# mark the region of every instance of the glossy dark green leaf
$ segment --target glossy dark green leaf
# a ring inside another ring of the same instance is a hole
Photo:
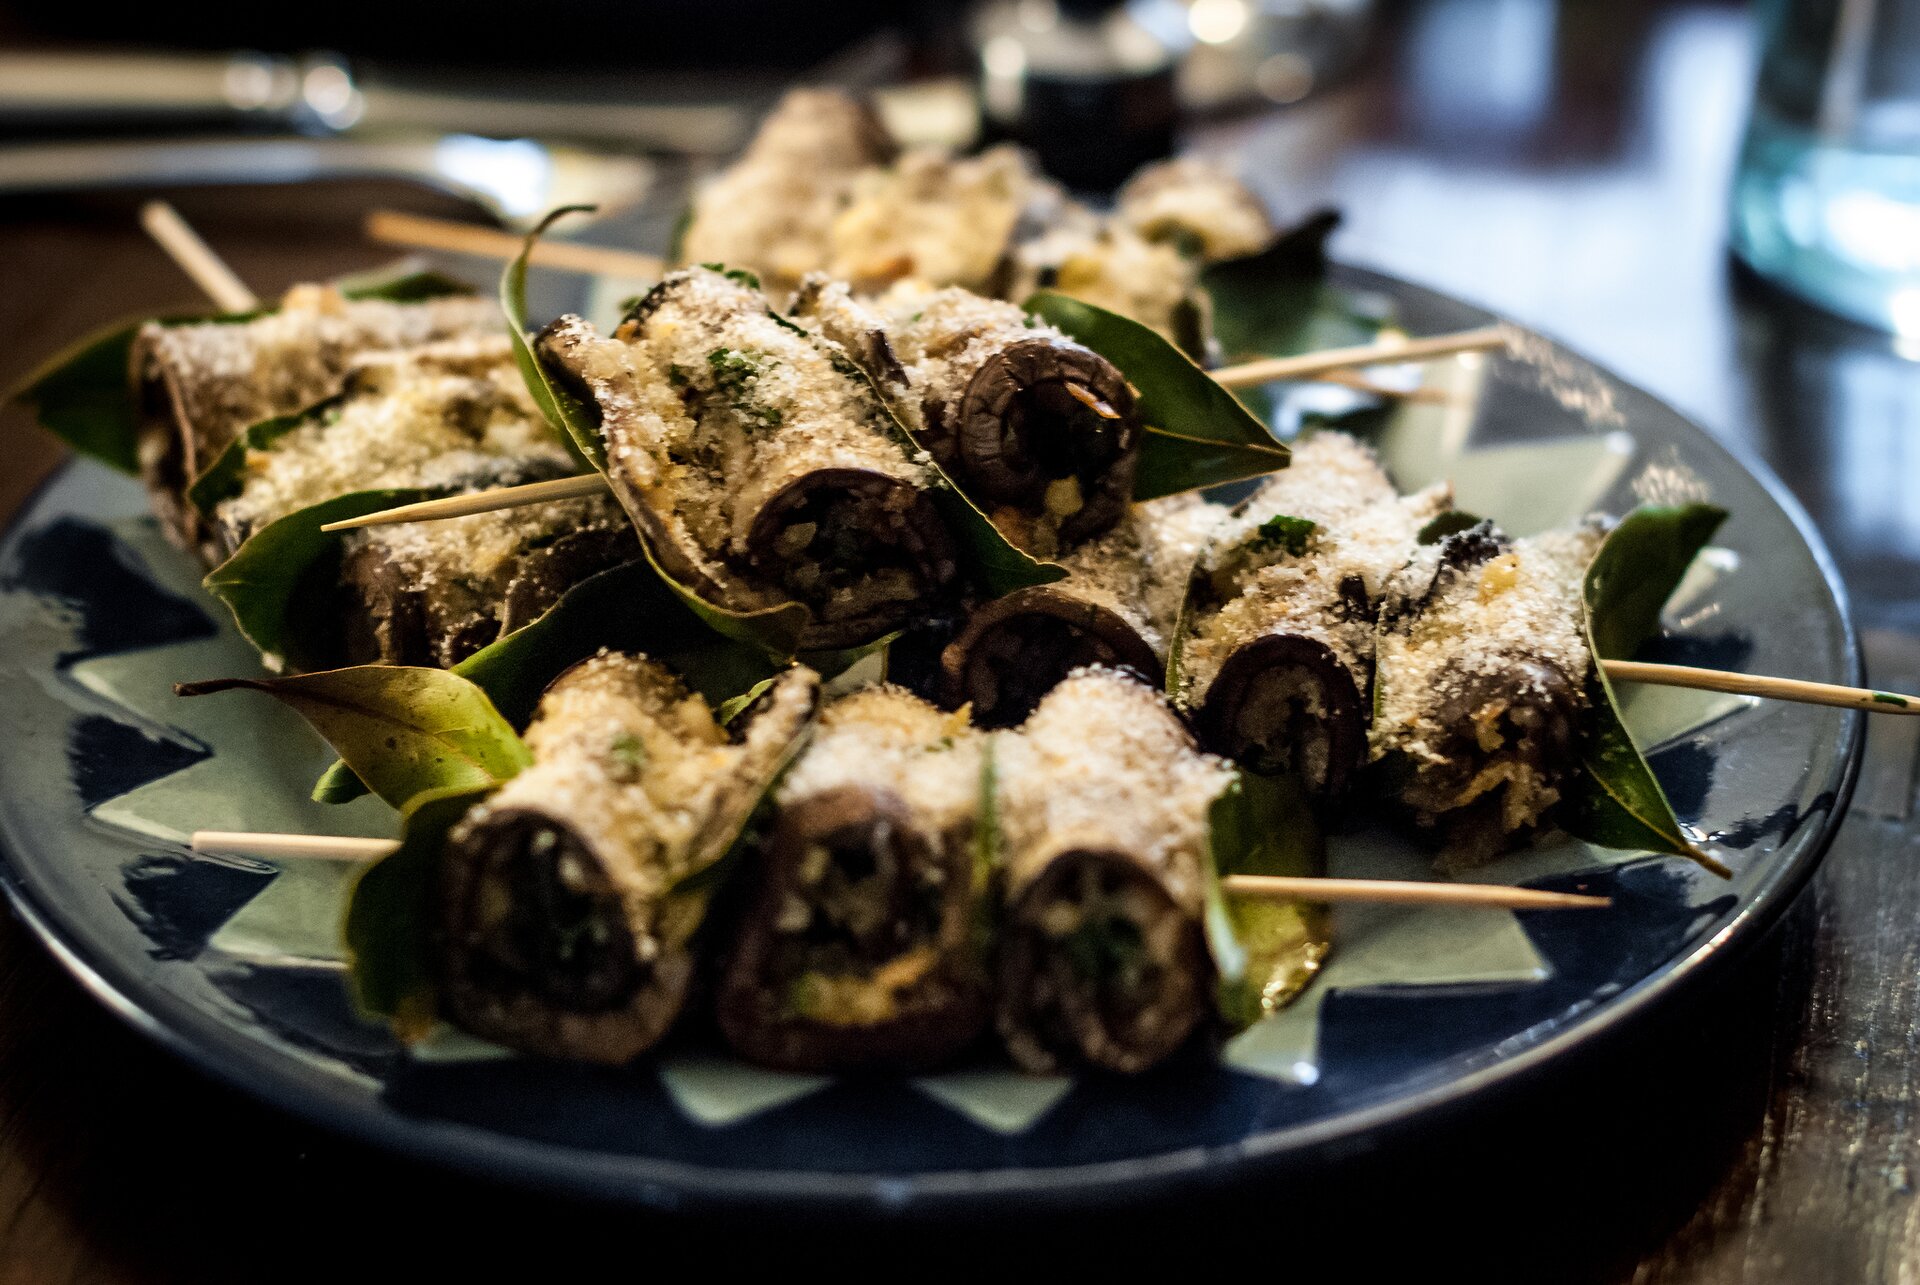
[[[526,281],[529,259],[540,237],[555,222],[568,214],[590,212],[597,207],[576,204],[551,210],[525,238],[521,253],[507,265],[500,282],[499,295],[518,367],[531,396],[546,419],[580,459],[600,471],[605,472],[605,450],[596,412],[550,373],[532,348],[527,329]]]
[[[925,464],[939,478],[932,497],[941,520],[958,542],[961,565],[989,597],[1000,597],[1026,587],[1049,584],[1064,578],[1067,572],[1056,564],[1038,559],[1012,544],[937,462],[928,457]],[[885,413],[898,441],[911,457],[924,455],[905,418],[870,372],[851,360],[842,367],[851,376],[864,380]],[[796,330],[802,330],[797,324],[776,314],[776,319]]]
[[[518,734],[477,685],[450,671],[417,667],[369,665],[273,679],[223,679],[177,685],[180,696],[200,696],[235,690],[263,691],[301,714],[361,780],[392,806],[401,807],[417,796],[434,790],[490,786],[511,778],[532,760]]]
[[[545,688],[564,670],[604,648],[643,653],[669,667],[717,708],[779,672],[761,648],[716,635],[646,565],[636,562],[605,570],[575,585],[535,621],[473,654],[452,670],[486,691],[496,708],[516,726],[525,726]]]
[[[1140,501],[1264,475],[1286,466],[1289,451],[1244,404],[1165,338],[1138,322],[1057,292],[1041,292],[1026,300],[1025,309],[1106,358],[1121,371],[1137,393],[1137,410],[1146,427],[1133,498]]]
[[[1326,240],[1340,221],[1336,212],[1325,211],[1313,216],[1258,254],[1213,264],[1203,271],[1200,282],[1211,300],[1213,333],[1225,361],[1230,363],[1360,344],[1372,341],[1389,318],[1381,301],[1326,282]]]
[[[1694,558],[1725,518],[1724,511],[1707,504],[1638,508],[1615,527],[1590,565],[1585,582],[1588,638],[1596,659],[1624,659],[1658,631],[1661,610]],[[1722,875],[1729,873],[1723,864],[1697,848],[1684,834],[1660,785],[1622,721],[1615,695],[1602,667],[1595,665],[1593,725],[1583,755],[1582,773],[1569,788],[1563,826],[1571,834],[1601,846],[1668,853],[1687,857]]]
[[[132,346],[138,329],[150,320],[165,327],[205,323],[241,324],[267,314],[267,309],[243,313],[196,312],[118,321],[71,344],[28,375],[9,397],[30,406],[38,422],[74,449],[129,474],[137,473],[139,414],[130,371]],[[471,288],[435,273],[385,271],[339,281],[338,286],[348,298],[408,302],[457,293],[471,293]]]
[[[400,849],[364,870],[352,890],[344,925],[350,989],[357,1007],[367,1016],[387,1021],[402,1041],[412,1043],[427,1035],[437,1020],[435,970],[431,952],[434,885],[447,834],[471,808],[485,798],[490,788],[454,788],[429,792],[413,800],[403,816]]]
[[[1322,904],[1236,896],[1225,892],[1222,880],[1229,875],[1319,876],[1325,872],[1324,840],[1305,795],[1291,779],[1242,772],[1210,808],[1208,891],[1205,926],[1218,977],[1215,1001],[1224,1020],[1235,1029],[1251,1025],[1290,1003],[1310,982],[1330,948],[1330,916]]]
[[[206,588],[230,609],[242,634],[260,650],[271,668],[322,669],[338,662],[318,641],[338,632],[330,619],[336,597],[331,591],[338,578],[341,534],[320,531],[321,525],[433,497],[440,491],[414,488],[353,492],[298,510],[257,531],[203,581]]]

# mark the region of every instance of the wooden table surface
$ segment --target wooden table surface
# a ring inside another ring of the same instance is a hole
[[[202,1079],[132,1034],[90,1000],[14,922],[0,920],[0,1282],[342,1281],[430,1271],[438,1278],[560,1279],[572,1267],[645,1273],[670,1264],[833,1270],[998,1270],[1017,1260],[1086,1274],[1158,1262],[1217,1271],[1244,1248],[1286,1271],[1428,1279],[1451,1267],[1487,1280],[1683,1282],[1908,1282],[1920,1275],[1915,1080],[1920,1074],[1920,843],[1911,819],[1918,723],[1878,720],[1854,812],[1816,881],[1775,931],[1700,989],[1582,1064],[1378,1153],[1346,1156],[1309,1184],[1260,1187],[1194,1204],[982,1227],[801,1225],[768,1218],[682,1219],[554,1203],[433,1171],[322,1134]],[[1245,147],[1286,212],[1331,199],[1350,212],[1340,254],[1460,294],[1547,330],[1685,409],[1728,441],[1773,463],[1822,524],[1852,584],[1876,685],[1920,689],[1920,508],[1912,499],[1920,451],[1920,370],[1881,339],[1815,315],[1730,271],[1721,247],[1725,189],[1751,74],[1746,14],[1737,4],[1443,2],[1413,6],[1354,81],[1287,113],[1206,130],[1204,142]],[[131,204],[90,200],[0,208],[0,383],[99,321],[186,302],[191,292],[131,229]],[[371,264],[383,257],[354,239],[353,213],[376,202],[445,209],[442,199],[410,190],[345,187],[315,192],[200,193],[180,204],[257,289]],[[10,512],[57,457],[53,446],[10,409],[0,424],[0,512]]]

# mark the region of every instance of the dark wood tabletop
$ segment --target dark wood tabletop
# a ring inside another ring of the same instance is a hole
[[[1920,831],[1911,818],[1920,725],[1888,718],[1876,723],[1854,810],[1816,880],[1774,931],[1685,996],[1581,1062],[1369,1153],[1334,1157],[1312,1179],[1084,1218],[1011,1219],[991,1225],[819,1225],[765,1216],[691,1219],[558,1203],[427,1169],[319,1132],[200,1077],[132,1033],[82,991],[17,924],[0,919],[0,1282],[344,1281],[431,1272],[434,1279],[563,1279],[567,1272],[741,1267],[842,1272],[1003,1271],[1016,1262],[1087,1274],[1156,1265],[1433,1280],[1454,1269],[1488,1281],[1907,1282],[1919,1275]],[[1816,518],[1849,579],[1876,686],[1920,689],[1920,473],[1920,368],[1884,339],[1813,313],[1732,269],[1723,250],[1726,189],[1752,75],[1749,19],[1741,4],[1445,0],[1404,9],[1354,79],[1286,112],[1205,127],[1202,142],[1244,147],[1283,213],[1332,201],[1348,212],[1336,253],[1469,298],[1551,333],[1672,402],[1739,449],[1770,462]],[[9,383],[69,338],[112,317],[191,302],[191,290],[133,229],[130,199],[0,206],[0,382]],[[375,203],[444,212],[446,199],[403,187],[178,193],[180,207],[262,293],[385,258],[356,239],[355,216]],[[0,512],[12,512],[59,453],[11,409],[0,422]]]

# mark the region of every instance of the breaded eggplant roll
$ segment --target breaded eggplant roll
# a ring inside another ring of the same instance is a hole
[[[1111,362],[1050,326],[1035,325],[1017,306],[958,289],[895,292],[871,307],[853,300],[843,285],[811,277],[795,297],[796,312],[844,344],[890,396],[919,441],[1013,544],[1041,558],[1051,558],[1114,527],[1131,501],[1143,431],[1126,378]]]
[[[535,760],[450,832],[439,875],[436,948],[445,1013],[475,1035],[535,1054],[612,1064],[626,1063],[655,1044],[677,1019],[695,972],[692,940],[704,917],[710,892],[695,880],[725,855],[807,725],[817,696],[818,678],[806,669],[791,669],[729,729],[719,726],[706,702],[658,664],[638,655],[603,652],[564,673],[545,694],[525,737]]]
[[[1189,493],[1136,504],[1117,527],[1059,559],[1070,575],[1054,584],[1025,588],[979,605],[941,655],[942,695],[951,706],[970,704],[974,720],[983,727],[1010,727],[1023,721],[1046,693],[1076,669],[1096,665],[1129,671],[1152,685],[1159,685],[1189,574],[1213,526],[1227,510]]]
[[[984,954],[988,888],[979,838],[986,736],[896,686],[863,688],[827,706],[808,750],[776,789],[776,809],[760,854],[757,891],[724,972],[717,1004],[720,1027],[735,1051],[762,1065],[805,1071],[927,1067],[951,1057],[984,1031],[990,1014],[990,976]]]
[[[1234,778],[1228,764],[1196,750],[1182,723],[1157,692],[1116,671],[1079,670],[1047,694],[1026,724],[995,739],[997,801],[1006,865],[997,1023],[1008,1050],[1023,1068],[1042,1073],[1076,1062],[1118,1072],[1140,1072],[1162,1061],[1183,1043],[1209,1009],[1211,973],[1202,927],[1209,807]]]
[[[139,452],[143,476],[164,526],[184,547],[201,547],[205,534],[198,514],[185,499],[185,490],[245,428],[267,419],[295,412],[336,393],[357,358],[369,352],[412,347],[440,339],[498,333],[502,323],[497,305],[491,299],[457,296],[406,303],[346,299],[332,286],[304,285],[289,291],[279,310],[244,323],[148,324],[135,337],[130,364],[141,416]]]
[[[335,403],[248,454],[238,490],[212,507],[208,551],[224,558],[260,529],[307,506],[363,489],[430,487],[474,492],[568,475],[577,468],[535,409],[504,335],[489,334],[359,357],[345,376],[346,389]],[[307,650],[337,662],[449,666],[546,611],[568,587],[596,572],[640,556],[631,524],[611,497],[597,496],[438,521],[363,529],[344,535],[332,609],[310,613],[316,626],[338,631],[333,641],[313,640]]]
[[[784,297],[806,272],[823,269],[832,258],[836,219],[846,207],[857,175],[891,160],[896,146],[870,105],[834,89],[800,89],[789,92],[768,116],[739,160],[697,190],[678,251],[682,264],[721,262],[758,273],[776,297]]]
[[[1292,772],[1313,797],[1338,797],[1351,786],[1366,759],[1376,606],[1390,579],[1412,556],[1421,527],[1445,509],[1450,499],[1444,486],[1404,498],[1399,496],[1370,450],[1341,433],[1315,434],[1297,445],[1289,468],[1271,477],[1223,523],[1193,572],[1174,688],[1176,702],[1193,714],[1204,745],[1258,772]]]
[[[1467,869],[1519,844],[1549,824],[1563,785],[1579,765],[1592,665],[1584,624],[1584,576],[1605,535],[1604,523],[1591,521],[1579,527],[1515,540],[1485,523],[1422,548],[1389,589],[1377,641],[1376,711],[1369,748],[1385,792],[1440,841],[1442,868]]]
[[[599,408],[612,487],[668,572],[724,607],[750,611],[797,600],[813,614],[801,646],[830,649],[864,644],[927,612],[958,573],[952,542],[931,498],[938,474],[917,460],[867,380],[840,346],[773,315],[762,292],[741,275],[698,268],[672,273],[641,300],[610,339],[576,317],[562,317],[541,336],[542,353]]]
[[[1151,242],[1174,244],[1204,262],[1215,262],[1257,254],[1271,244],[1277,232],[1264,204],[1225,164],[1203,156],[1184,156],[1150,164],[1133,175],[1116,194],[1115,218]]]

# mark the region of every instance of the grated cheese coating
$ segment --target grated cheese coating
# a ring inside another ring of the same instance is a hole
[[[898,686],[883,684],[860,689],[826,705],[807,750],[778,786],[775,801],[784,805],[843,786],[887,788],[899,796],[928,833],[939,836],[972,824],[980,809],[982,760],[988,736],[969,725],[965,712],[945,712]]]
[[[1421,762],[1443,762],[1438,743],[1446,730],[1433,717],[1450,696],[1476,677],[1506,674],[1516,657],[1547,662],[1570,678],[1582,700],[1592,661],[1585,634],[1583,590],[1586,570],[1605,537],[1604,525],[1596,518],[1576,527],[1512,541],[1502,553],[1476,566],[1458,568],[1445,563],[1445,544],[1421,547],[1390,589],[1387,612],[1398,617],[1382,627],[1377,644],[1378,689],[1371,741],[1372,758],[1398,752]]]
[[[1399,496],[1371,450],[1345,434],[1321,431],[1296,444],[1289,467],[1275,474],[1219,524],[1198,568],[1205,586],[1182,647],[1180,703],[1197,707],[1233,652],[1270,633],[1282,632],[1314,638],[1332,649],[1363,695],[1373,661],[1374,605],[1396,572],[1413,556],[1420,527],[1450,506],[1451,489],[1441,484],[1408,497]],[[1289,548],[1283,536],[1264,534],[1262,528],[1283,514],[1316,524],[1298,554]]]
[[[856,176],[865,168],[885,161],[893,146],[869,108],[838,91],[801,89],[789,92],[763,122],[741,159],[706,183],[696,194],[691,219],[682,237],[681,256],[685,263],[719,262],[756,271],[776,293],[790,288],[807,272],[823,267],[832,259],[835,219],[847,204]]]
[[[1159,879],[1175,903],[1189,914],[1198,914],[1204,899],[1204,867],[1210,805],[1235,778],[1228,763],[1195,749],[1187,730],[1158,693],[1114,670],[1078,669],[1048,694],[1021,728],[997,734],[995,753],[999,813],[1011,889],[1020,889],[1061,853],[1077,849],[1124,851]]]
[[[1116,218],[1147,240],[1189,246],[1204,260],[1210,262],[1254,254],[1265,248],[1273,240],[1274,228],[1264,206],[1228,166],[1209,158],[1186,155],[1146,166],[1129,179],[1117,194]]]
[[[304,507],[356,490],[447,485],[505,458],[560,472],[570,471],[570,460],[533,404],[504,335],[465,336],[405,350],[362,354],[346,370],[346,398],[321,416],[248,453],[243,490],[215,509],[221,524],[241,532],[255,530]],[[420,530],[443,530],[446,524],[415,524]]]
[[[787,485],[823,469],[852,469],[878,473],[923,491],[933,484],[934,473],[914,458],[882,405],[839,345],[775,318],[759,290],[716,271],[700,268],[673,273],[649,296],[640,316],[606,339],[578,318],[564,318],[550,332],[552,346],[582,378],[601,410],[611,480],[623,500],[653,516],[685,559],[748,608],[787,600],[748,569],[749,536],[762,509]],[[917,592],[903,572],[900,595]]]
[[[1160,498],[1131,506],[1126,518],[1112,530],[1076,548],[1058,560],[1070,575],[1056,586],[1114,613],[1133,628],[1161,660],[1165,659],[1192,569],[1216,526],[1228,510],[1192,493]]]
[[[803,714],[796,707],[771,710],[754,719],[741,742],[732,742],[702,697],[689,691],[668,669],[640,654],[602,651],[563,674],[546,693],[524,737],[535,761],[468,816],[467,826],[503,811],[523,808],[550,815],[568,827],[598,859],[634,925],[646,924],[653,905],[690,871],[719,855],[713,847],[731,837],[714,829],[740,811],[742,792],[756,793]],[[776,686],[776,699],[795,706],[810,700],[811,684]]]
[[[852,182],[847,207],[834,219],[825,269],[830,276],[850,282],[860,293],[876,293],[901,280],[917,280],[987,292],[992,288],[1036,178],[1026,155],[1013,147],[1000,144],[971,157],[957,157],[940,149],[920,148],[905,152],[892,166],[867,169]]]
[[[371,351],[414,347],[440,339],[498,332],[502,322],[496,302],[486,298],[453,296],[410,303],[346,299],[330,286],[304,286],[290,291],[282,309],[244,323],[165,326],[150,322],[138,332],[133,356],[138,378],[163,383],[192,441],[187,471],[195,474],[246,427],[277,415],[292,413],[335,393],[356,357]]]

